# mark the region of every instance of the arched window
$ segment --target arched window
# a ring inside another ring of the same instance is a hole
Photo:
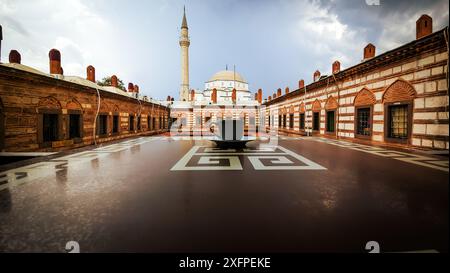
[[[414,99],[416,96],[416,91],[409,83],[403,80],[397,80],[386,89],[383,96],[383,102],[385,106],[385,140],[393,142],[408,143],[411,135],[412,127],[412,110]]]
[[[68,134],[68,139],[72,139],[76,143],[80,143],[82,142],[83,132],[83,109],[81,105],[75,98],[71,98],[67,104],[66,105],[67,112],[66,127],[68,131],[67,136]]]
[[[118,105],[114,105],[112,111],[112,130],[111,132],[114,136],[115,135],[119,134],[120,130],[120,113]]]
[[[96,135],[99,137],[107,137],[110,129],[108,125],[109,114],[111,110],[110,106],[106,101],[102,100],[100,102],[100,108],[99,113],[97,117],[96,124]]]
[[[292,129],[290,130],[294,129],[294,113],[295,111],[294,106],[291,106],[289,109],[289,129]]]
[[[313,104],[312,107],[313,116],[312,117],[312,130],[315,131],[320,131],[320,117],[321,105],[319,100],[317,99],[316,99]]]
[[[326,126],[325,125],[326,132],[330,133],[334,133],[336,129],[336,112],[338,107],[338,103],[336,99],[334,97],[330,96],[327,100],[326,104],[325,105],[326,114],[325,118],[326,118],[325,122]]]
[[[38,115],[38,142],[41,147],[52,147],[52,143],[60,140],[64,139],[62,109],[60,102],[56,98],[49,96],[40,99],[38,103],[37,109]]]
[[[299,107],[299,129],[301,130],[305,130],[305,114],[306,110],[305,108],[305,104],[302,102]]]
[[[363,88],[357,95],[354,100],[355,112],[354,121],[355,119],[355,137],[368,138],[372,137],[373,117],[373,106],[376,102],[376,99],[373,93],[369,89]]]

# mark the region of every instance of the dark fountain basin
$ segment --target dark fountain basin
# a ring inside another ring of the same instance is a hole
[[[227,148],[240,149],[245,148],[248,142],[256,140],[256,137],[244,136],[244,121],[240,119],[235,119],[231,120],[222,120],[214,124],[218,126],[218,129],[215,138],[211,140],[221,149],[229,149]]]

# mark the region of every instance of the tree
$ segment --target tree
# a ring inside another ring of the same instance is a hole
[[[97,81],[97,84],[101,86],[111,86],[111,78],[109,75],[108,77],[104,77],[101,81]],[[126,91],[126,89],[124,84],[122,80],[118,78],[117,80],[118,84],[118,88],[124,91]]]

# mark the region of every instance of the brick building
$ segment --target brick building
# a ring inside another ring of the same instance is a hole
[[[55,151],[63,150],[135,136],[161,133],[167,131],[169,111],[166,102],[162,103],[139,96],[139,86],[129,83],[128,92],[118,88],[117,77],[111,76],[111,86],[98,86],[95,81],[95,67],[88,66],[86,78],[71,76],[65,76],[61,64],[61,53],[54,49],[49,52],[50,73],[45,73],[21,64],[21,54],[13,49],[9,55],[9,63],[0,64],[0,151],[14,152]]]
[[[265,127],[274,127],[281,134],[315,135],[328,137],[409,147],[449,149],[448,54],[448,28],[432,33],[432,17],[424,15],[417,20],[416,29],[416,40],[377,56],[375,45],[369,44],[364,47],[363,62],[341,71],[339,61],[333,62],[331,76],[321,76],[319,70],[314,73],[312,83],[306,86],[301,79],[297,89],[291,92],[287,89],[283,95],[280,88],[277,93],[265,100]]]

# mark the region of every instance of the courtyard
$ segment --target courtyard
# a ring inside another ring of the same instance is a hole
[[[77,241],[81,252],[337,252],[366,252],[365,246],[368,241],[378,241],[382,252],[425,251],[448,252],[448,156],[438,156],[421,152],[370,146],[319,137],[279,137],[275,145],[263,140],[250,143],[246,149],[239,150],[214,148],[212,142],[189,137],[160,136],[136,138],[74,152],[60,154],[32,164],[13,168],[0,173],[0,252],[64,252],[67,241]]]

